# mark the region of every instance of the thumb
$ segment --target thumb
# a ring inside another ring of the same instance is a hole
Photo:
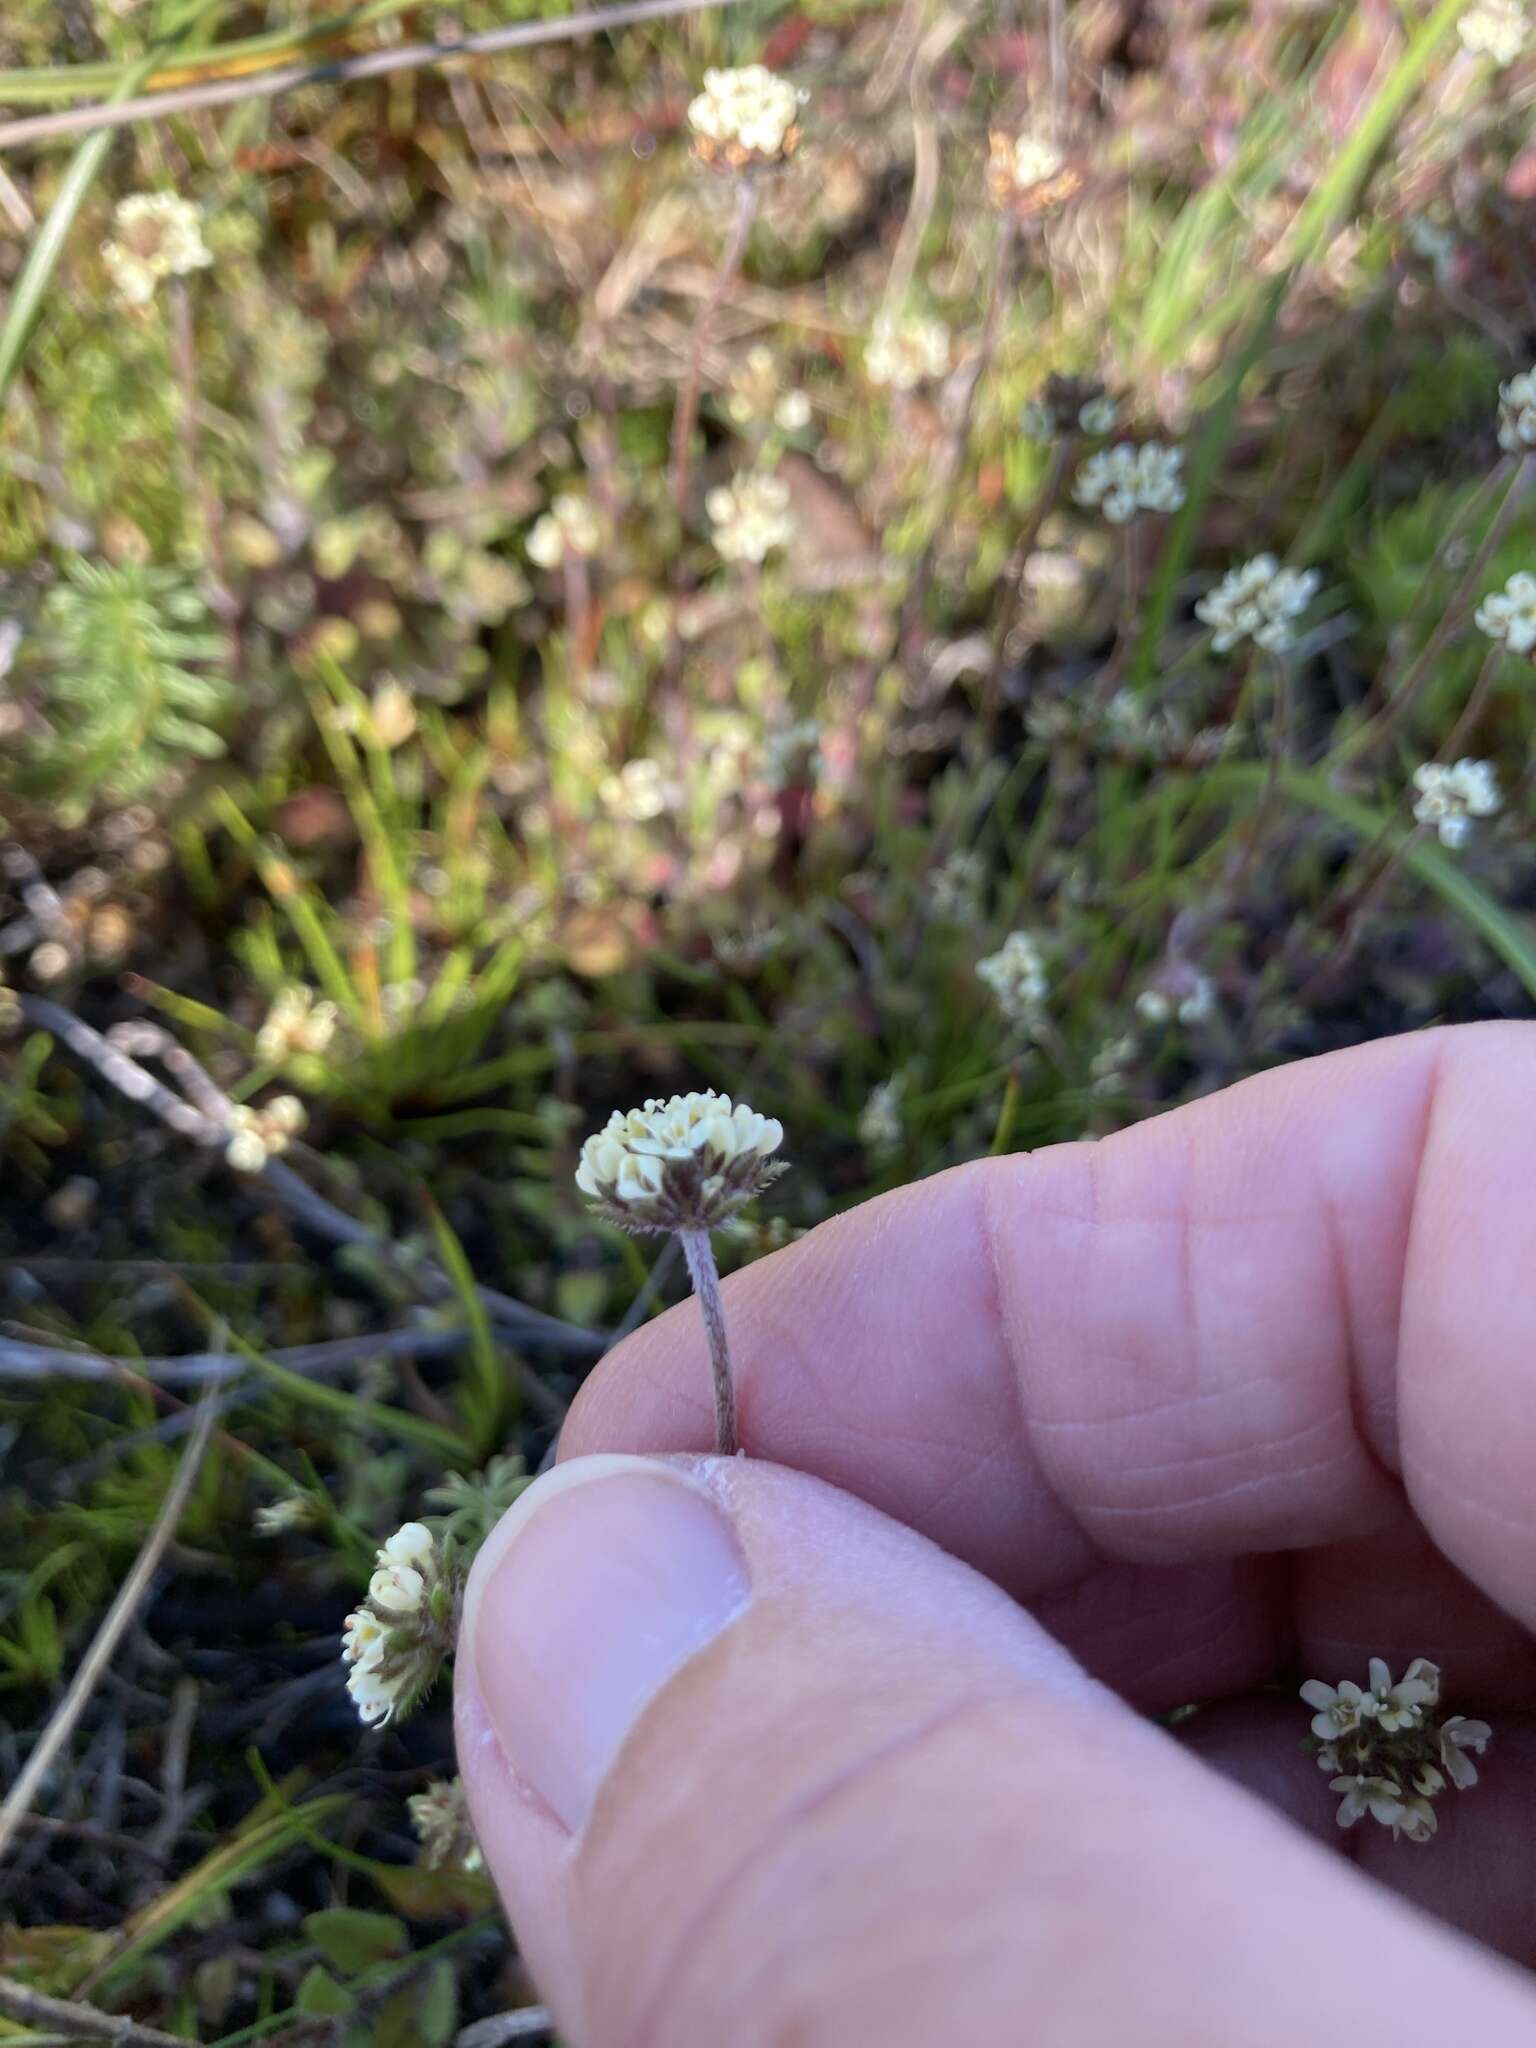
[[[1535,2039],[1536,2002],[1515,1974],[1378,1889],[1104,1692],[994,1586],[912,1532],[817,1480],[757,1461],[593,1456],[562,1465],[530,1488],[485,1544],[468,1586],[456,1682],[459,1752],[477,1831],[525,1953],[573,2048],[756,2048],[756,2044],[1095,2043],[1283,2045],[1309,2038],[1392,2038],[1395,2048],[1456,2038]]]

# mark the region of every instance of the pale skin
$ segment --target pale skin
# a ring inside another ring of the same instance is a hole
[[[1370,2038],[1403,2047],[1536,2041],[1536,1197],[1536,1025],[1489,1025],[1419,1034],[1283,1068],[1104,1141],[967,1166],[869,1203],[724,1283],[746,1460],[700,1459],[714,1434],[708,1355],[696,1308],[686,1303],[627,1340],[587,1383],[562,1437],[561,1462],[618,1451],[667,1462],[620,1473],[614,1508],[636,1488],[690,1485],[738,1545],[751,1600],[645,1704],[575,1827],[528,1793],[484,1731],[500,1613],[498,1530],[475,1570],[459,1663],[460,1752],[478,1831],[535,1978],[576,2048],[956,2043],[1266,2048]],[[1368,1822],[1341,1834],[1325,1779],[1298,1749],[1310,1716],[1293,1694],[1300,1677],[1364,1679],[1370,1655],[1440,1663],[1449,1706],[1495,1725],[1478,1786],[1439,1798],[1440,1834],[1419,1848]],[[1141,1717],[1195,1700],[1214,1703],[1176,1737]]]

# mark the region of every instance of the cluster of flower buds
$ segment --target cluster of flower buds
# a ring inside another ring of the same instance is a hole
[[[1006,1021],[1029,1030],[1039,1021],[1050,988],[1041,950],[1031,934],[1017,929],[1008,935],[999,951],[977,962],[976,977],[991,991]]]
[[[1126,524],[1138,511],[1175,512],[1184,502],[1185,490],[1181,475],[1183,451],[1154,440],[1140,445],[1121,443],[1090,455],[1080,468],[1072,493],[1081,506],[1099,509],[1111,524]]]
[[[1279,652],[1292,645],[1294,622],[1311,602],[1321,582],[1320,571],[1283,568],[1272,553],[1263,553],[1232,570],[1195,606],[1196,616],[1213,628],[1213,650],[1224,654],[1248,637],[1265,650]]]
[[[303,1105],[295,1096],[286,1094],[275,1097],[259,1107],[238,1104],[227,1114],[225,1158],[230,1167],[240,1172],[253,1173],[261,1171],[271,1158],[286,1150],[294,1136],[304,1128],[307,1118]]]
[[[1531,33],[1531,24],[1522,0],[1475,0],[1475,4],[1462,14],[1457,23],[1458,34],[1466,50],[1473,55],[1487,55],[1500,68],[1509,66],[1520,56]]]
[[[1525,570],[1511,575],[1502,591],[1490,593],[1482,601],[1474,614],[1476,627],[1492,640],[1501,641],[1512,654],[1536,658],[1536,576]]]
[[[1501,384],[1499,391],[1498,437],[1500,448],[1508,454],[1536,450],[1536,366]]]
[[[463,1579],[454,1551],[416,1521],[402,1526],[379,1551],[365,1602],[345,1619],[342,1660],[348,1665],[347,1686],[362,1720],[369,1725],[404,1719],[431,1688],[454,1644]]]
[[[195,205],[171,192],[133,194],[120,201],[113,215],[113,237],[102,244],[101,253],[116,292],[126,306],[147,305],[160,281],[210,265],[213,259],[202,239],[200,212]]]
[[[302,986],[291,986],[279,991],[255,1040],[258,1058],[269,1065],[279,1065],[296,1054],[323,1055],[336,1033],[339,1012],[336,1003],[316,1000],[313,990]]]
[[[865,352],[864,369],[871,383],[899,391],[912,391],[925,381],[942,377],[950,366],[951,339],[948,327],[937,318],[911,314],[901,317],[882,315],[876,319]]]
[[[602,531],[598,515],[588,499],[577,493],[556,494],[549,511],[540,516],[529,532],[526,544],[528,556],[539,567],[550,570],[560,567],[568,556],[585,559],[596,555],[601,545]]]
[[[738,68],[705,70],[703,91],[690,102],[688,114],[695,156],[703,163],[729,170],[742,170],[780,163],[793,154],[801,138],[797,117],[803,94],[759,63]]]
[[[767,473],[748,472],[707,492],[705,504],[716,549],[724,559],[762,564],[769,553],[788,544],[794,533],[790,488],[781,478]]]
[[[1416,822],[1434,826],[1442,844],[1456,851],[1468,841],[1473,820],[1496,815],[1503,806],[1493,763],[1466,757],[1452,764],[1427,763],[1414,770],[1413,782],[1418,793],[1413,812]]]
[[[1450,1784],[1463,1791],[1477,1782],[1478,1772],[1468,1752],[1483,1752],[1493,1732],[1486,1722],[1457,1715],[1439,1719],[1440,1671],[1429,1659],[1415,1658],[1397,1684],[1383,1659],[1372,1657],[1366,1687],[1347,1679],[1334,1686],[1314,1678],[1300,1688],[1301,1699],[1315,1710],[1312,1723],[1313,1749],[1318,1768],[1330,1774],[1330,1789],[1342,1795],[1336,1818],[1340,1827],[1349,1829],[1367,1814],[1398,1836],[1424,1843],[1435,1831],[1437,1819],[1432,1802]]]
[[[605,1127],[584,1142],[575,1181],[599,1214],[629,1230],[712,1231],[779,1177],[786,1167],[771,1157],[783,1140],[782,1124],[711,1090],[647,1101],[642,1108],[614,1113]]]

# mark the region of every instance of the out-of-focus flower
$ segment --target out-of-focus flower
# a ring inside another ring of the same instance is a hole
[[[252,1173],[262,1171],[269,1160],[286,1150],[291,1140],[305,1125],[307,1118],[302,1103],[293,1095],[278,1095],[259,1107],[237,1105],[231,1109],[226,1120],[227,1142],[225,1148],[225,1160],[236,1171]]]
[[[910,391],[926,380],[942,377],[949,367],[951,341],[948,327],[938,318],[910,315],[903,317],[882,316],[875,321],[864,357],[865,374],[872,383],[901,391]]]
[[[971,923],[979,916],[986,875],[985,862],[975,850],[962,848],[952,851],[931,874],[928,885],[930,899],[935,915],[955,923]]]
[[[317,1000],[313,989],[295,985],[279,991],[256,1037],[256,1051],[260,1061],[276,1066],[295,1054],[323,1055],[335,1036],[339,1014],[336,1003]]]
[[[460,1590],[460,1574],[452,1553],[421,1523],[406,1523],[378,1551],[366,1601],[346,1618],[342,1658],[348,1666],[347,1686],[362,1720],[369,1725],[404,1718],[432,1686],[452,1646]]]
[[[128,306],[142,306],[151,299],[159,281],[208,266],[213,260],[201,237],[202,216],[196,205],[171,192],[132,194],[119,202],[113,215],[113,236],[102,244],[101,255],[118,296]]]
[[[411,1822],[421,1844],[420,1864],[429,1869],[454,1869],[473,1874],[484,1870],[484,1859],[474,1832],[461,1779],[433,1782],[420,1793],[409,1796],[406,1803]]]
[[[549,511],[539,517],[528,534],[526,545],[528,556],[537,566],[550,570],[559,567],[568,555],[590,559],[601,547],[602,531],[598,515],[588,499],[579,493],[559,493],[553,500]]]
[[[1496,815],[1503,805],[1492,763],[1465,757],[1454,764],[1425,763],[1413,772],[1413,785],[1420,792],[1412,810],[1416,822],[1435,826],[1441,843],[1454,850],[1464,846],[1470,836],[1472,820]]]
[[[892,1078],[876,1085],[868,1097],[858,1119],[858,1134],[860,1141],[867,1149],[877,1152],[893,1150],[902,1142],[903,1122],[901,1112],[901,1084],[896,1078]]]
[[[734,169],[780,162],[792,154],[800,139],[797,117],[803,96],[795,87],[759,63],[737,68],[706,70],[703,90],[689,103],[688,114],[695,153],[701,161]]]
[[[1465,48],[1474,55],[1487,55],[1502,69],[1520,57],[1530,33],[1530,22],[1522,0],[1476,0],[1476,4],[1460,16],[1457,23],[1457,32]]]
[[[1459,1716],[1451,1716],[1441,1726],[1439,1732],[1440,1757],[1445,1773],[1458,1789],[1466,1789],[1478,1782],[1478,1773],[1467,1754],[1470,1749],[1482,1754],[1493,1734],[1490,1725],[1486,1721]]]
[[[977,962],[976,977],[991,991],[1007,1022],[1028,1030],[1040,1021],[1050,987],[1041,951],[1032,935],[1017,929],[1008,935],[999,951]]]
[[[1173,512],[1183,504],[1185,492],[1181,476],[1183,450],[1153,440],[1139,446],[1124,442],[1090,455],[1080,468],[1072,492],[1078,504],[1100,510],[1113,525],[1128,522],[1138,511]]]
[[[1536,366],[1499,385],[1498,441],[1502,450],[1513,454],[1536,448]]]
[[[1520,570],[1509,578],[1503,591],[1491,593],[1482,600],[1474,616],[1476,626],[1492,640],[1502,641],[1512,654],[1525,655],[1536,653],[1536,574]]]
[[[1212,646],[1217,653],[1225,653],[1247,637],[1269,651],[1281,651],[1293,643],[1293,623],[1311,602],[1321,581],[1319,571],[1282,568],[1274,554],[1264,552],[1231,571],[1195,606],[1196,616],[1214,629]]]
[[[273,1537],[310,1526],[315,1516],[312,1504],[305,1496],[294,1494],[258,1506],[253,1515],[253,1527],[258,1536]]]
[[[775,425],[784,433],[799,433],[810,425],[812,417],[811,399],[803,389],[795,388],[785,392],[775,403],[773,415]]]
[[[1446,226],[1423,216],[1411,216],[1405,223],[1405,236],[1409,247],[1415,256],[1430,267],[1437,282],[1444,282],[1449,276],[1458,246],[1456,235]]]
[[[776,476],[751,471],[708,491],[705,503],[717,551],[727,560],[761,563],[771,551],[787,545],[794,533],[789,485]]]
[[[1060,149],[1045,139],[1025,132],[1012,137],[1004,131],[991,133],[985,183],[993,204],[1026,217],[1039,216],[1072,197],[1082,186],[1082,175],[1068,163]]]
[[[714,1229],[773,1182],[786,1168],[771,1157],[783,1140],[782,1124],[712,1090],[647,1101],[641,1108],[613,1114],[607,1125],[584,1142],[575,1181],[599,1213],[628,1229],[706,1231]]]

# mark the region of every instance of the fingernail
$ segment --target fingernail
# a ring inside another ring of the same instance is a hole
[[[573,1460],[534,1482],[496,1529],[476,1565],[467,1597],[464,1629],[485,1711],[511,1768],[572,1832],[581,1829],[621,1744],[657,1692],[741,1611],[751,1588],[732,1526],[708,1494],[687,1475],[649,1460],[614,1455]]]

